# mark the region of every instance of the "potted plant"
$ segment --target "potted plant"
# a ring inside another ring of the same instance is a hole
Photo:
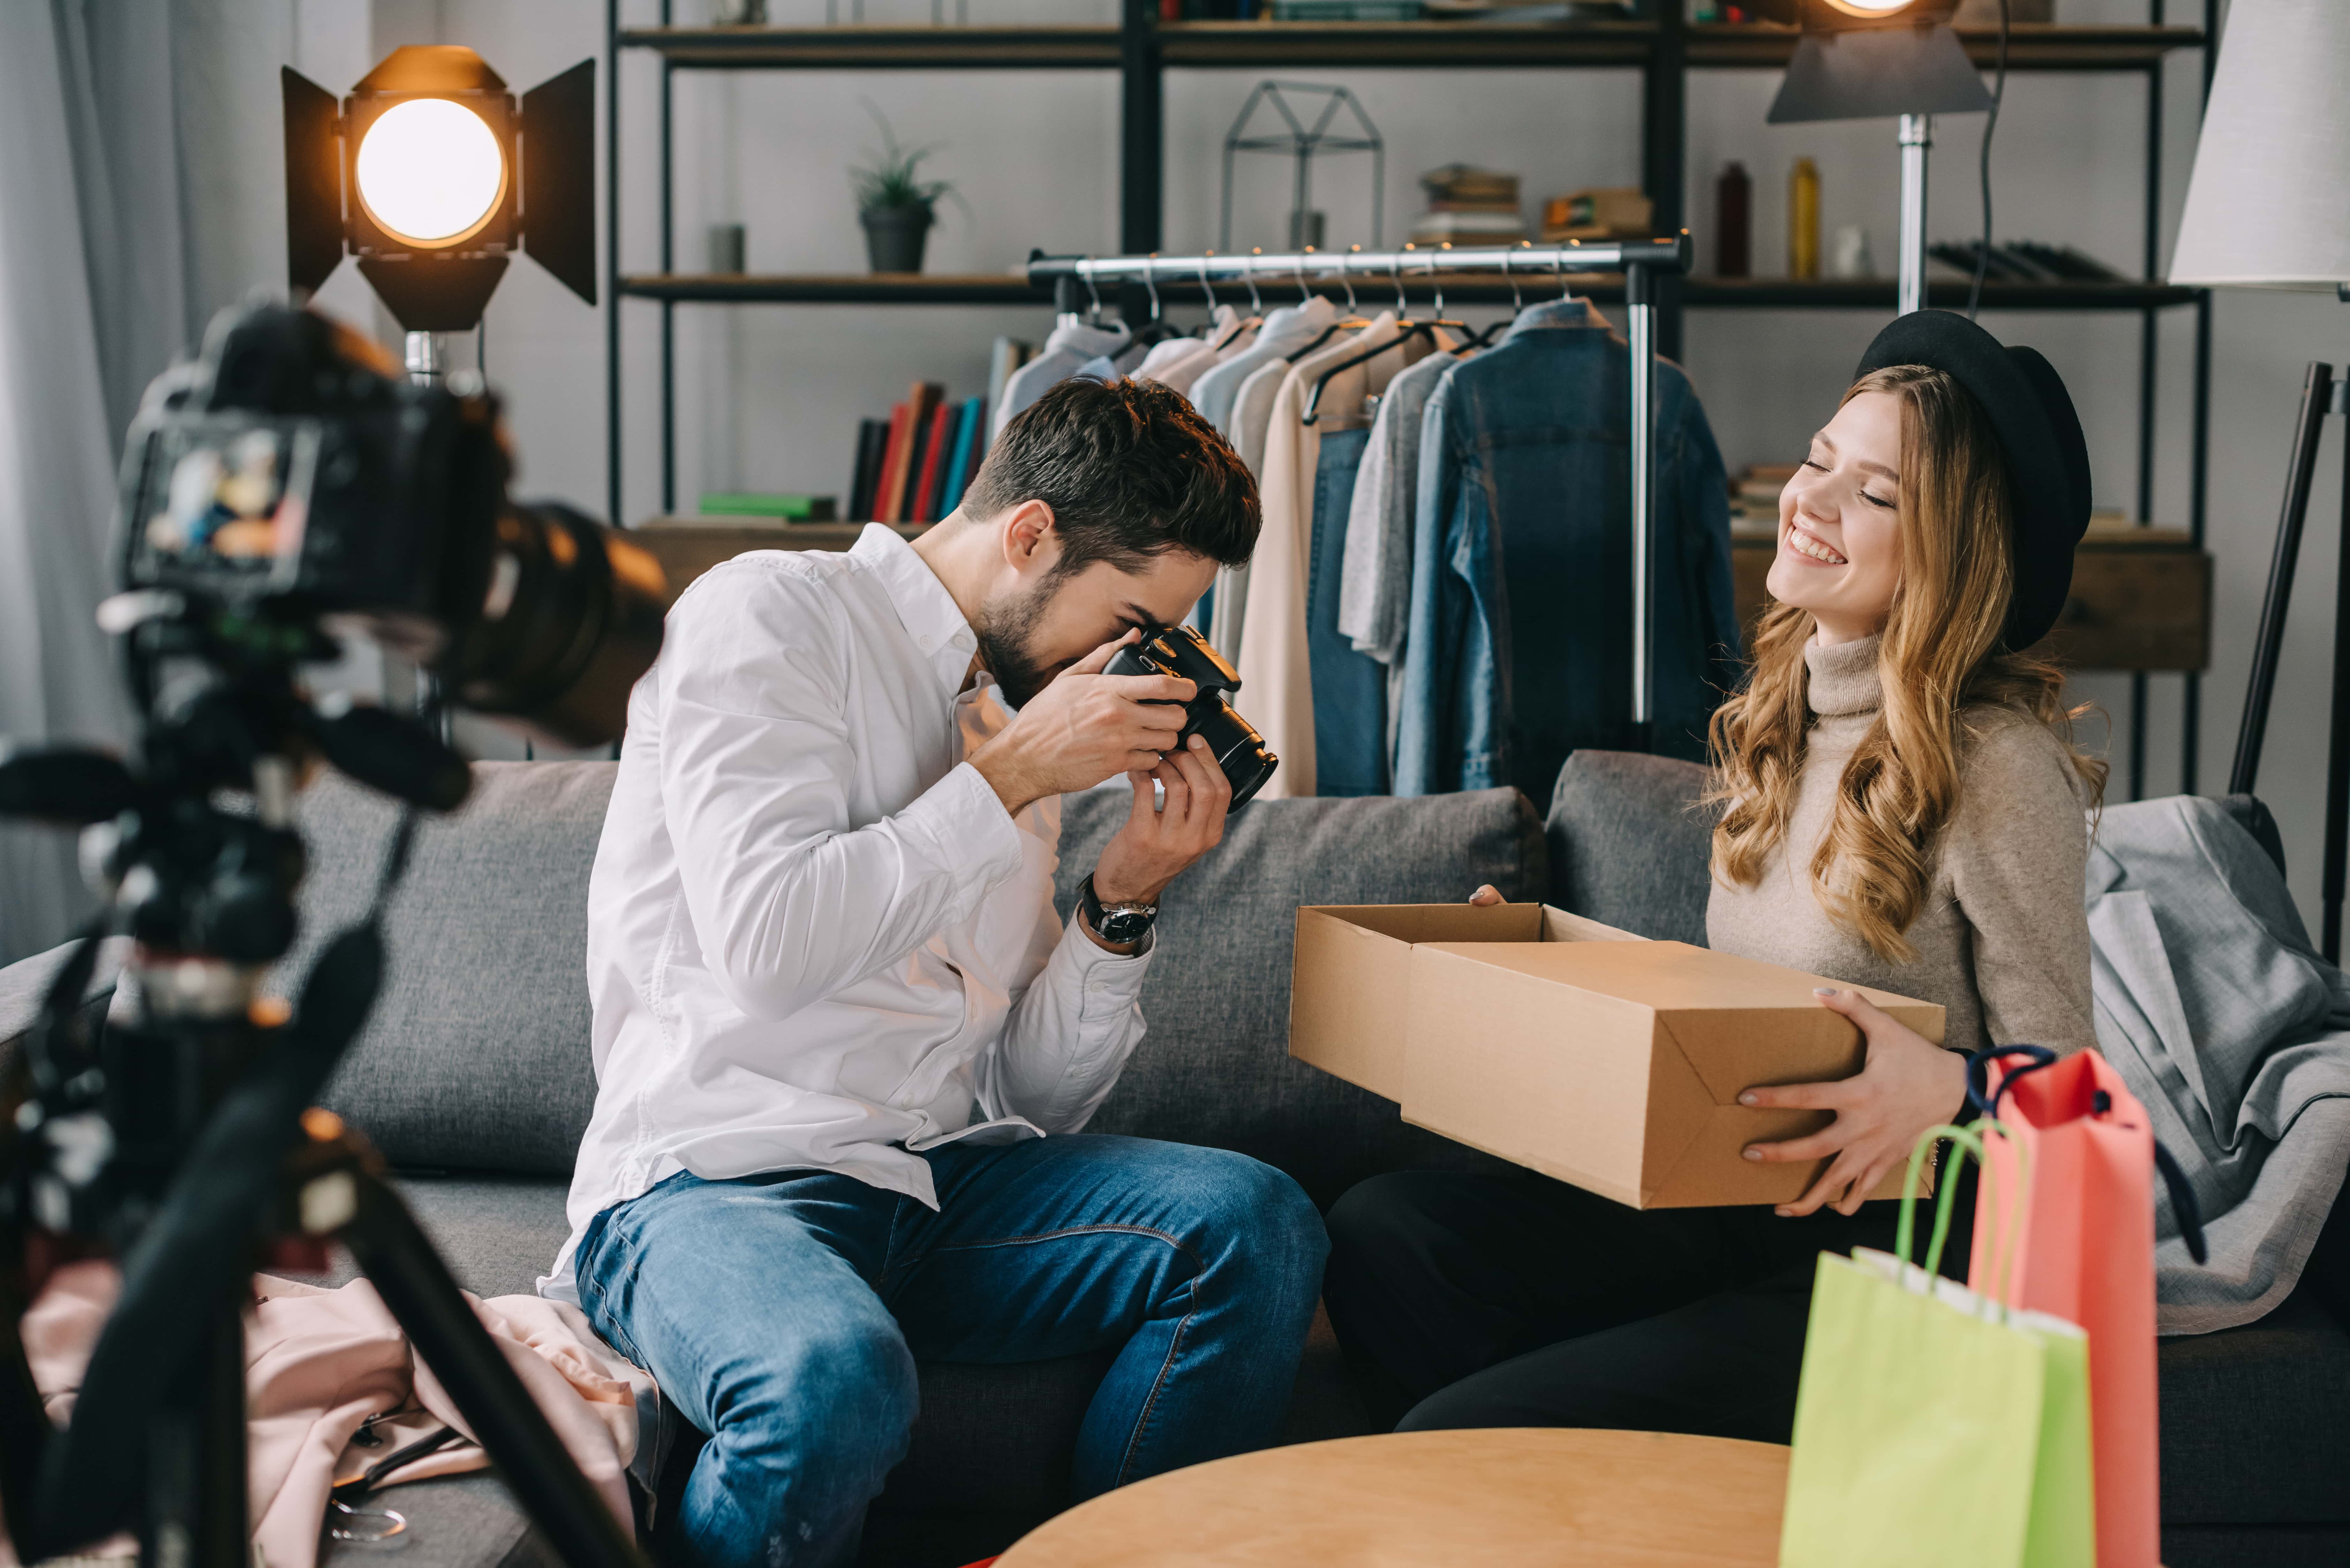
[[[897,144],[891,127],[879,110],[868,102],[864,105],[880,128],[883,146],[879,156],[850,171],[867,238],[870,268],[874,273],[915,273],[920,270],[928,231],[936,221],[935,202],[953,191],[949,182],[919,179],[919,164],[937,150],[927,147],[906,150]]]

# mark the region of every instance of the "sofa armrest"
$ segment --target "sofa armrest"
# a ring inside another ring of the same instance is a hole
[[[58,968],[65,962],[74,945],[70,942],[0,969],[0,1075],[12,1069],[23,1039],[38,1016],[42,1001]],[[95,1022],[108,1007],[131,942],[128,937],[108,938],[102,944],[84,996],[83,1010]]]

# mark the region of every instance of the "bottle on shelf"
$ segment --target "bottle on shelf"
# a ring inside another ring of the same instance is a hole
[[[1787,229],[1789,276],[1797,279],[1814,279],[1819,275],[1820,243],[1819,175],[1814,161],[1808,156],[1796,159],[1790,175]]]
[[[1727,278],[1742,278],[1751,275],[1752,182],[1742,162],[1732,161],[1725,166],[1717,182],[1715,275]]]

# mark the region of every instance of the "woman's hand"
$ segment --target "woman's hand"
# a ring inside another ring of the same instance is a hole
[[[1506,902],[1495,888],[1488,884],[1482,886],[1472,894],[1468,901],[1472,907],[1492,907]]]
[[[1743,1154],[1752,1160],[1804,1162],[1835,1156],[1826,1170],[1796,1202],[1775,1210],[1783,1217],[1810,1215],[1825,1203],[1849,1217],[1890,1171],[1905,1163],[1924,1130],[1950,1120],[1966,1103],[1964,1056],[1928,1041],[1852,990],[1820,988],[1822,1004],[1856,1023],[1866,1037],[1866,1064],[1860,1074],[1842,1081],[1748,1089],[1739,1099],[1742,1106],[1832,1110],[1835,1118],[1827,1127],[1803,1138],[1748,1146]]]

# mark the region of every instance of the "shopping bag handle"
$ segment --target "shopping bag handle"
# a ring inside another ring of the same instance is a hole
[[[1996,1117],[1999,1113],[1999,1102],[2019,1078],[2051,1065],[2058,1060],[2057,1053],[2045,1047],[2025,1044],[1991,1046],[1967,1054],[1967,1094],[1970,1104],[1984,1116]],[[1988,1067],[1992,1061],[2012,1056],[2029,1057],[2029,1064],[2007,1073],[1995,1093],[1988,1085]]]
[[[2022,1217],[2022,1199],[2030,1188],[2029,1154],[2009,1127],[1994,1118],[1983,1117],[1967,1128],[1948,1123],[1927,1129],[1915,1144],[1905,1175],[1895,1250],[1903,1264],[1912,1263],[1915,1236],[1914,1211],[1918,1181],[1927,1156],[1935,1144],[1947,1140],[1956,1146],[1958,1153],[1948,1167],[1936,1199],[1936,1214],[1924,1268],[1929,1279],[1938,1274],[1948,1235],[1959,1170],[1970,1150],[1986,1169],[1982,1134],[1986,1129],[2002,1134],[2017,1152],[2020,1174],[1993,1272],[1999,1282],[1992,1298],[2012,1310],[2008,1299],[2015,1242]]]
[[[1988,1047],[1967,1054],[1968,1097],[1971,1105],[1987,1116],[1997,1116],[2000,1101],[2019,1078],[2054,1064],[2058,1055],[2043,1046],[2020,1044]],[[2199,1201],[2181,1167],[2158,1138],[2152,1139],[2155,1166],[2163,1179],[2182,1237],[2194,1262],[2199,1265],[2208,1262],[2209,1251]],[[2029,1064],[2007,1073],[1995,1093],[1988,1088],[1988,1067],[1991,1061],[2012,1056],[2028,1057]],[[2093,1095],[2093,1110],[2099,1116],[2113,1110],[2111,1096],[2102,1089]]]

